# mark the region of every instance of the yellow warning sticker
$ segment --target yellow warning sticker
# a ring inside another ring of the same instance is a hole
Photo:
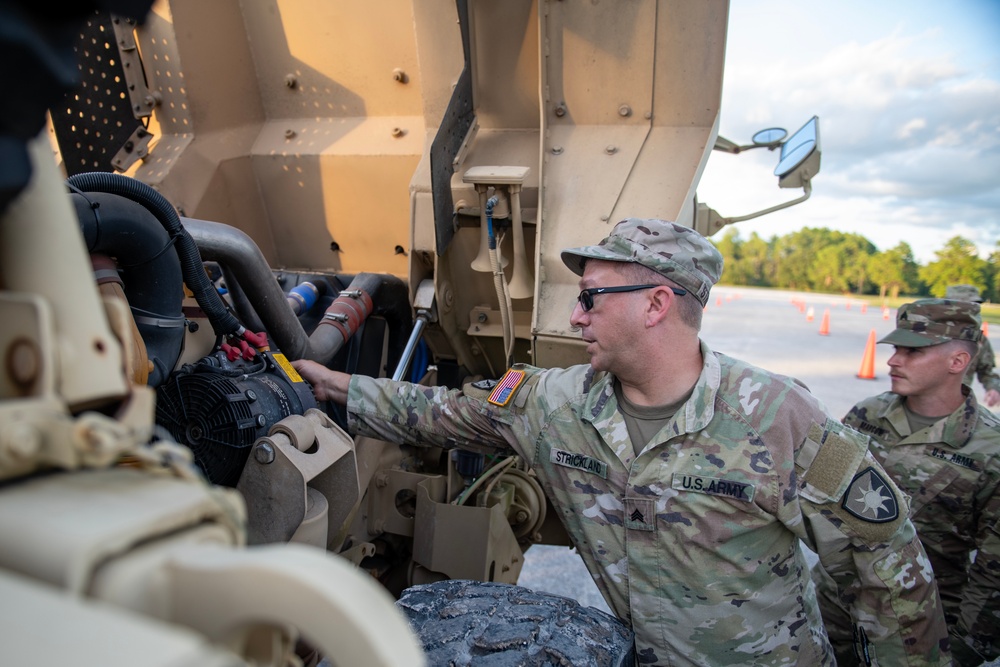
[[[291,381],[296,382],[304,382],[303,378],[299,375],[295,369],[283,354],[279,353],[276,353],[271,356],[282,369]]]

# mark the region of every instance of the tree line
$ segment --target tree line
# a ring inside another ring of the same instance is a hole
[[[935,254],[936,259],[924,265],[916,263],[910,245],[904,241],[885,251],[879,251],[874,244],[862,235],[835,231],[824,228],[807,228],[765,240],[754,231],[747,240],[742,239],[737,228],[731,226],[715,244],[725,260],[724,271],[720,282],[724,284],[768,287],[834,293],[848,293],[896,298],[901,294],[916,297],[943,297],[948,285],[967,284],[977,286],[985,301],[1000,302],[1000,240],[987,259],[980,258],[975,244],[960,236],[951,237]]]

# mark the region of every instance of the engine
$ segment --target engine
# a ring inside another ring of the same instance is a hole
[[[513,457],[494,457],[487,467],[484,454],[368,441],[362,449],[346,434],[346,418],[339,406],[319,402],[288,360],[306,358],[344,372],[419,380],[432,371],[434,381],[459,387],[463,378],[454,361],[431,359],[419,335],[433,311],[433,290],[429,285],[415,295],[416,323],[407,285],[394,275],[313,273],[271,269],[256,244],[244,232],[225,224],[182,217],[153,187],[119,174],[94,172],[74,175],[66,181],[102,293],[126,301],[133,325],[126,370],[133,382],[156,389],[155,421],[163,436],[187,447],[209,483],[237,489],[246,503],[249,544],[302,541],[340,553],[380,579],[394,594],[415,583],[451,577],[515,582],[528,544],[542,540],[547,503],[537,480]],[[474,534],[476,546],[457,559],[452,546]]]

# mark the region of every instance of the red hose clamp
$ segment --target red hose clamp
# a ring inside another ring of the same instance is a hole
[[[373,312],[373,301],[370,295],[362,289],[348,293],[342,292],[327,310],[320,323],[334,326],[342,334],[344,341],[349,340],[358,329],[360,325]]]

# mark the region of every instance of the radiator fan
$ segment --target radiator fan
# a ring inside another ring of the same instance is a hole
[[[292,414],[301,414],[317,405],[310,389],[305,382],[292,382],[268,357],[260,363],[265,367],[248,374],[218,367],[218,360],[210,357],[197,364],[185,365],[157,389],[156,422],[169,431],[174,438],[191,449],[197,463],[213,484],[236,487],[254,441],[267,434],[273,424]]]

